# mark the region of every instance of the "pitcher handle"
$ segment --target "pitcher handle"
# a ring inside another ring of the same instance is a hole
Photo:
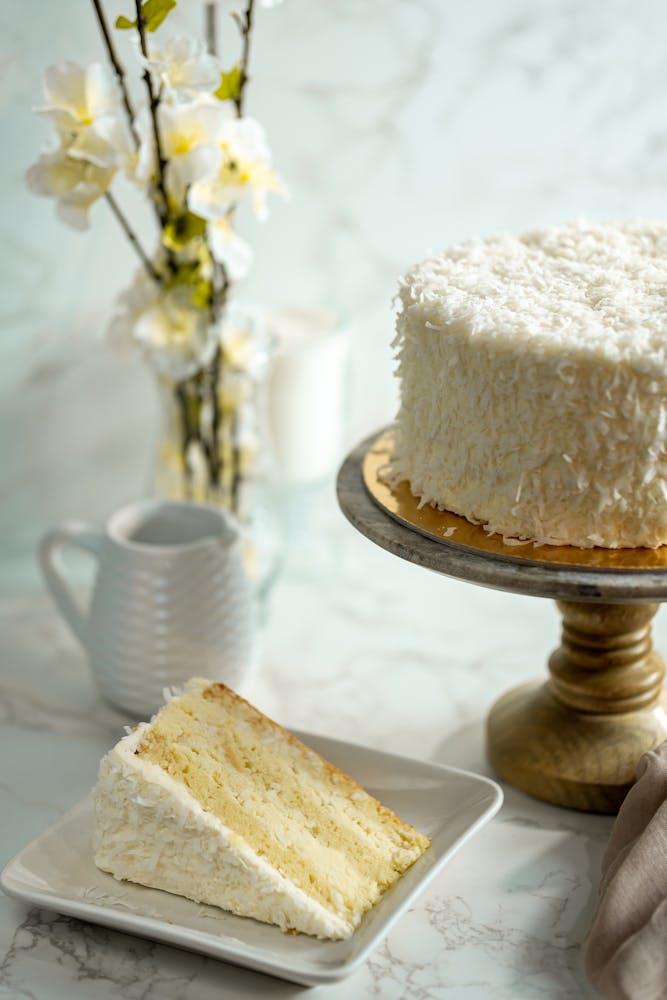
[[[102,542],[102,536],[86,523],[77,521],[67,521],[47,532],[39,545],[39,559],[44,579],[58,609],[78,639],[86,646],[87,642],[88,621],[74,600],[71,589],[64,577],[60,550],[68,546],[80,549],[99,558]]]

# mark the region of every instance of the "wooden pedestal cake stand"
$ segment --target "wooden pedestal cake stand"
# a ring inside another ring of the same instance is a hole
[[[386,430],[363,441],[345,460],[338,475],[338,499],[344,515],[363,535],[395,555],[439,573],[495,589],[555,599],[563,617],[562,642],[548,660],[549,680],[524,685],[503,695],[491,709],[487,722],[487,754],[498,775],[528,794],[559,805],[600,813],[615,813],[633,782],[639,755],[667,739],[667,696],[663,687],[664,663],[651,642],[651,621],[662,601],[667,600],[667,548],[614,550],[508,544],[456,515],[426,507],[420,509],[406,482],[391,489],[380,476],[390,456],[391,434]]]

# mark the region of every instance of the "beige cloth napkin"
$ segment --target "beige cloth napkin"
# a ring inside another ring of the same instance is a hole
[[[655,750],[645,753],[638,763],[636,784],[630,790],[618,813],[602,863],[598,908],[584,946],[584,966],[592,985],[608,1000],[665,1000],[667,996],[667,741]]]

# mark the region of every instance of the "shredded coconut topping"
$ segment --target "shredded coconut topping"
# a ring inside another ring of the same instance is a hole
[[[462,244],[413,268],[400,285],[396,340],[401,396],[391,474],[396,479],[408,479],[419,501],[454,511],[509,538],[535,540],[541,543],[613,547],[658,546],[667,541],[667,226],[638,222],[621,225],[574,225]]]

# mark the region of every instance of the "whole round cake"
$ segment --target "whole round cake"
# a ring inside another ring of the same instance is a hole
[[[419,500],[456,513],[508,538],[582,547],[658,547],[667,541],[667,225],[638,222],[619,225],[572,224],[524,234],[464,243],[415,267],[401,283],[396,341],[400,395],[392,468],[394,481],[407,479]]]

